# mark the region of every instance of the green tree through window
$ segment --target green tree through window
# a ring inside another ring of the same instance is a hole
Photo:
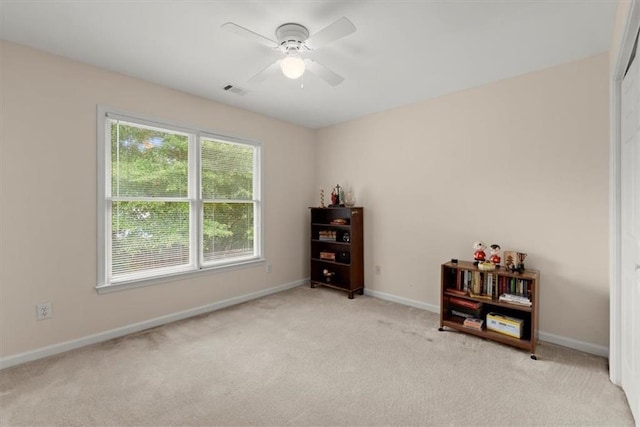
[[[108,118],[106,123],[110,144],[105,195],[105,210],[107,215],[109,239],[104,242],[106,246],[105,280],[106,284],[156,277],[179,272],[226,265],[258,258],[259,253],[255,234],[259,201],[256,192],[256,175],[259,145],[240,143],[200,133],[148,125],[143,121]]]
[[[254,234],[253,222],[254,218],[253,205],[253,148],[227,143],[206,138],[201,138],[201,174],[203,206],[203,253],[205,261],[209,261],[243,255],[253,250]]]

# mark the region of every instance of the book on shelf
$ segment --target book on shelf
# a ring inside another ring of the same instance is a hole
[[[471,291],[469,291],[469,296],[475,298],[488,300],[492,300],[493,299],[491,295],[477,294]]]
[[[533,285],[531,280],[515,278],[516,277],[509,277],[501,276],[498,281],[497,295],[504,294],[520,295],[521,296],[530,297],[532,292],[531,286]]]
[[[466,318],[464,319],[470,318],[474,318],[475,314],[468,313],[457,309],[453,309],[452,307],[451,311],[451,315]]]
[[[452,314],[462,317],[476,317],[478,318],[483,317],[482,312],[482,306],[478,307],[477,309],[473,309],[465,306],[461,306],[453,304],[451,304],[449,308],[450,308]]]
[[[460,269],[452,269],[450,270],[449,270],[452,277],[455,281],[453,283],[456,290],[458,290],[462,291],[463,287],[463,271]]]
[[[482,303],[481,302],[473,301],[456,297],[450,297],[449,300],[450,303],[456,305],[464,307],[475,310],[480,308],[482,307]]]
[[[499,302],[503,302],[531,307],[532,303],[528,297],[520,295],[508,294],[507,293],[500,295]]]
[[[337,219],[331,220],[330,223],[332,225],[348,225],[348,219],[339,218]]]
[[[504,315],[500,313],[488,313],[486,317],[486,329],[510,336],[514,338],[521,338],[523,334],[524,320]]]
[[[480,318],[470,317],[468,317],[464,319],[463,325],[470,328],[478,330],[483,330],[484,320]]]
[[[319,236],[318,240],[325,241],[336,241],[336,231],[330,230],[321,230],[318,232]]]
[[[447,288],[446,292],[450,294],[452,294],[462,296],[467,296],[468,294],[467,292],[453,288]]]
[[[480,272],[481,271],[473,271],[472,274],[470,290],[471,291],[476,294],[481,294],[482,292],[483,281],[483,277]]]
[[[498,287],[498,275],[494,273],[491,273],[487,275],[487,289],[486,294],[492,296],[490,297],[494,297],[498,295],[497,289]]]
[[[508,282],[504,289],[501,289],[501,293],[507,293],[517,295],[529,295],[531,292],[531,285],[529,280],[516,278],[517,277],[512,277],[508,279]]]
[[[468,292],[470,288],[471,278],[471,271],[469,270],[464,270],[463,273],[463,281],[462,290],[466,292]]]

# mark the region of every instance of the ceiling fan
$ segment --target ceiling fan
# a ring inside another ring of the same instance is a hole
[[[334,87],[339,84],[345,79],[323,65],[307,57],[303,58],[303,53],[312,51],[355,32],[356,28],[348,18],[342,17],[318,32],[310,36],[306,27],[296,23],[287,23],[279,26],[275,31],[276,41],[231,22],[227,22],[221,26],[222,29],[252,40],[271,48],[282,52],[283,58],[277,60],[259,72],[248,81],[255,83],[261,82],[280,69],[285,76],[291,79],[296,79],[302,76],[306,70],[321,78]]]

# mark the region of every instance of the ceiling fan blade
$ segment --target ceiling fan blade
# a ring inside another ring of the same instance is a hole
[[[271,48],[277,48],[278,44],[277,42],[259,34],[231,22],[227,22],[220,27],[225,30],[245,38],[251,39],[259,43]]]
[[[248,83],[255,83],[255,84],[263,82],[266,78],[271,76],[277,74],[280,69],[280,65],[281,61],[280,58],[260,71],[250,79],[249,78]]]
[[[351,34],[356,31],[356,28],[352,22],[344,16],[323,29],[309,37],[304,43],[307,48],[311,50],[314,50],[334,41]]]
[[[310,59],[309,57],[304,60],[307,70],[312,73],[325,80],[329,85],[336,86],[341,83],[345,79],[343,77],[335,73],[323,65]]]

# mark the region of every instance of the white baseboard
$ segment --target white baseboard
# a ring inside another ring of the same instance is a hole
[[[538,336],[539,340],[591,354],[605,358],[609,358],[609,347],[603,346],[577,340],[545,332],[538,331]],[[421,309],[439,314],[440,310],[439,306],[429,304],[419,301],[409,299],[378,291],[367,289],[365,287],[365,294],[374,297]]]
[[[28,362],[86,346],[166,324],[214,311],[286,290],[309,283],[309,277],[300,280],[224,300],[203,306],[148,320],[77,339],[64,342],[44,347],[18,354],[0,358],[0,370]]]
[[[439,306],[434,305],[393,295],[365,288],[365,294],[379,299],[386,300],[413,307],[439,314]]]
[[[538,336],[539,340],[584,352],[609,359],[609,347],[581,341],[545,332],[539,331]]]

